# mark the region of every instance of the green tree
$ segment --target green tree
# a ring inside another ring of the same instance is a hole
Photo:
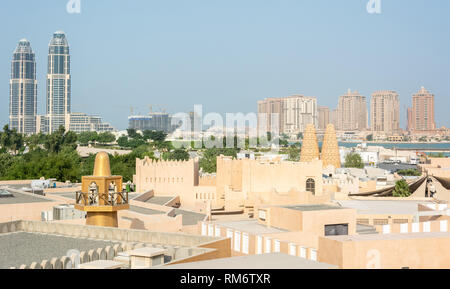
[[[9,125],[5,125],[3,129],[3,131],[0,135],[0,145],[5,152],[12,151],[10,152],[16,153],[24,150],[24,139],[23,135],[18,133],[14,128],[14,130],[10,130]]]
[[[396,182],[395,188],[393,192],[393,196],[396,197],[401,197],[405,198],[410,196],[411,194],[409,187],[406,181],[405,180],[401,180]]]
[[[129,147],[128,138],[127,136],[123,136],[119,138],[118,138],[117,142],[120,147],[125,148]]]
[[[138,132],[134,129],[127,129],[127,133],[129,138],[134,139],[141,139],[144,137],[141,134],[137,133]]]
[[[289,148],[288,153],[289,157],[289,161],[291,161],[298,162],[300,159],[300,152],[299,148],[294,145],[290,147]]]
[[[116,139],[114,135],[112,133],[108,132],[106,132],[98,134],[98,138],[97,139],[99,143],[104,144],[111,143],[115,141]]]
[[[397,171],[397,174],[403,176],[420,176],[423,174],[416,169],[404,169],[406,170],[401,170]]]
[[[70,147],[73,149],[75,149],[77,145],[77,134],[71,131],[67,132],[66,132],[64,127],[60,126],[58,130],[47,136],[44,143],[44,147],[51,153],[58,153],[65,147]]]
[[[212,148],[204,151],[202,157],[199,162],[199,165],[202,170],[207,173],[213,173],[217,172],[217,157],[221,155],[228,156],[235,158],[237,157],[237,150],[235,149],[223,148]]]
[[[146,130],[145,132],[144,130],[143,136],[144,140],[150,140],[154,142],[160,143],[165,141],[167,136],[167,135],[165,132],[161,131],[154,131]]]
[[[368,136],[367,134],[366,140],[369,141],[373,141],[373,134],[369,134]]]
[[[360,169],[364,168],[364,164],[360,155],[356,153],[348,153],[345,159],[345,167],[348,168],[360,168]]]
[[[165,152],[163,155],[163,159],[166,160],[170,160],[185,161],[189,160],[190,157],[188,152],[186,150],[182,149],[177,149],[171,152]]]

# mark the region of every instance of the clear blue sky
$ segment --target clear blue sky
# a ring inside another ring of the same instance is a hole
[[[366,0],[225,0],[81,0],[82,13],[78,15],[66,13],[66,0],[16,0],[1,2],[0,17],[1,40],[0,49],[0,125],[8,122],[10,62],[13,51],[21,38],[28,38],[37,56],[38,66],[38,112],[43,113],[45,109],[45,85],[48,45],[53,32],[60,29],[66,32],[71,47],[73,88],[72,111],[97,114],[120,129],[126,128],[131,106],[140,108],[134,112],[147,113],[149,104],[162,105],[172,113],[192,110],[194,104],[203,104],[205,112],[256,112],[256,101],[261,98],[286,96],[293,93],[300,93],[318,98],[319,105],[336,107],[338,97],[349,88],[356,89],[368,97],[374,90],[385,89],[397,90],[401,96],[402,126],[405,126],[405,109],[411,102],[411,95],[423,85],[436,95],[436,112],[438,125],[450,126],[450,4],[449,0],[382,0],[382,15],[371,15],[366,12]]]

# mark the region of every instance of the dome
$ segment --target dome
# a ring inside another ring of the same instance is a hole
[[[15,51],[15,53],[32,53],[32,51],[30,43],[27,39],[24,38],[20,40]]]
[[[68,42],[66,38],[66,36],[64,32],[59,30],[60,31],[56,31],[53,35],[53,37],[50,43],[50,46],[68,46]]]

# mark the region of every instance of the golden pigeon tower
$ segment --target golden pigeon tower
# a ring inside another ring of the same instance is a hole
[[[108,154],[102,151],[96,155],[93,176],[82,176],[82,188],[81,192],[77,192],[75,209],[87,212],[86,226],[87,225],[110,227],[118,227],[117,211],[129,209],[128,196],[128,192],[122,191],[122,176],[111,176],[110,163]]]
[[[325,168],[331,165],[335,168],[340,168],[341,166],[339,147],[334,126],[333,124],[328,124],[326,130],[323,143],[322,150],[322,154],[321,158],[323,162],[323,167]]]
[[[301,156],[300,161],[303,162],[311,162],[311,161],[319,159],[319,150],[315,127],[314,124],[309,124],[306,129],[304,135],[301,151]]]

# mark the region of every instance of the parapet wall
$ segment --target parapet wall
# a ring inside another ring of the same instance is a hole
[[[100,248],[86,252],[81,252],[80,256],[82,263],[98,260],[112,260],[120,252],[130,250],[150,244],[153,246],[168,248],[173,261],[182,260],[185,262],[191,262],[195,260],[206,260],[210,259],[230,257],[230,251],[226,248],[229,243],[229,239],[222,238],[192,235],[180,233],[170,233],[154,232],[142,230],[134,230],[100,227],[31,221],[14,221],[16,222],[0,223],[0,234],[4,234],[18,232],[23,232],[60,235],[75,238],[84,238],[104,240],[120,243],[112,247]],[[70,257],[63,257],[50,260],[44,260],[39,263],[27,264],[20,266],[20,269],[63,269],[68,267],[70,261]]]

